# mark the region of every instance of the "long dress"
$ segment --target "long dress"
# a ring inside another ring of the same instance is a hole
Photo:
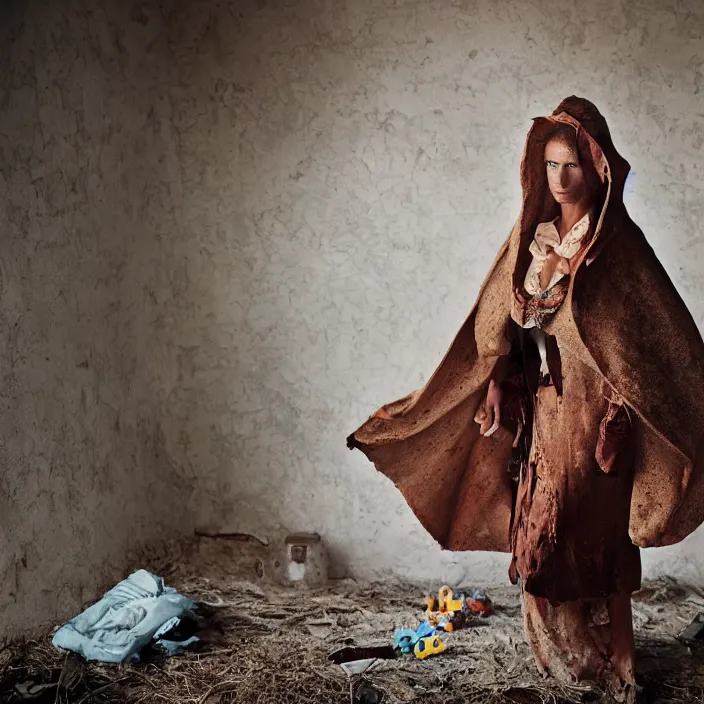
[[[525,632],[540,671],[562,679],[594,680],[602,684],[618,702],[634,700],[634,648],[629,594],[639,588],[641,573],[639,549],[630,541],[628,530],[633,470],[632,440],[634,431],[629,410],[592,366],[591,360],[579,358],[573,351],[581,348],[572,342],[574,328],[569,319],[569,306],[562,306],[568,289],[566,276],[528,302],[526,317],[541,331],[529,337],[538,343],[523,350],[523,357],[538,354],[543,359],[524,365],[524,373],[532,376],[532,433],[529,456],[521,467],[512,526],[512,571],[522,582]],[[531,315],[531,303],[549,300],[548,315]],[[540,360],[542,369],[535,373]]]
[[[540,668],[559,677],[595,677],[623,702],[633,698],[633,641],[629,597],[640,581],[639,557],[627,534],[641,547],[671,546],[689,535],[704,522],[704,343],[695,322],[639,227],[631,220],[622,198],[630,166],[614,146],[606,120],[590,101],[570,95],[548,116],[535,119],[526,139],[521,166],[522,207],[518,219],[498,253],[468,315],[436,369],[422,388],[380,408],[347,438],[347,447],[359,449],[396,485],[425,529],[445,549],[513,552],[512,576],[523,581],[526,633]],[[560,211],[545,178],[544,145],[557,126],[568,126],[576,131],[580,162],[595,170],[600,182],[589,239],[571,267],[573,279],[557,282],[539,295],[522,295],[537,227]],[[503,373],[512,334],[517,340],[518,358],[507,366],[523,371],[507,378],[524,391],[503,395],[506,402],[517,398],[515,417],[502,407],[501,425],[490,437],[481,434],[475,418],[493,378]],[[549,374],[540,370],[533,330],[525,329],[520,307],[536,311]]]

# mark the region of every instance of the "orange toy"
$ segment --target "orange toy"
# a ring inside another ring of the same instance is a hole
[[[488,596],[483,590],[477,589],[478,590],[473,590],[466,602],[467,609],[473,614],[483,616],[487,616],[493,613],[493,605],[490,598]]]

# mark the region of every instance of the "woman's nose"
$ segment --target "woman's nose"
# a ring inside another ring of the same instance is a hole
[[[560,185],[563,189],[567,186],[569,182],[569,175],[567,169],[563,167],[564,168],[560,168],[558,176]]]

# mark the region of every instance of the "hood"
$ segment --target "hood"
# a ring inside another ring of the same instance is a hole
[[[596,201],[592,231],[592,239],[586,251],[584,261],[589,265],[602,250],[614,232],[614,224],[620,221],[626,214],[623,198],[624,187],[631,165],[616,151],[606,121],[594,104],[583,98],[571,96],[562,101],[550,116],[535,118],[528,134],[521,164],[522,207],[518,225],[517,259],[514,271],[514,286],[520,286],[530,261],[529,247],[536,227],[539,223],[554,219],[559,213],[559,206],[548,189],[544,163],[544,146],[547,135],[557,126],[564,124],[572,126],[576,131],[580,160],[584,166],[593,167],[603,187]]]

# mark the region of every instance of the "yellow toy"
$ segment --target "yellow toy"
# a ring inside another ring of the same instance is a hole
[[[460,597],[458,598],[454,595],[451,587],[444,585],[439,592],[440,611],[443,613],[452,613],[462,611],[465,605],[464,598]]]
[[[445,643],[436,635],[419,639],[414,648],[414,653],[417,659],[424,659],[432,655],[441,653],[445,651],[447,647]]]
[[[438,599],[433,596],[429,595],[425,597],[426,607],[426,613],[428,617],[435,613],[439,612],[439,606]]]
[[[450,587],[446,585],[439,590],[438,598],[431,596],[425,597],[426,605],[426,619],[430,625],[440,630],[449,632],[461,627],[466,618],[465,609],[465,599],[463,595],[455,595]]]

